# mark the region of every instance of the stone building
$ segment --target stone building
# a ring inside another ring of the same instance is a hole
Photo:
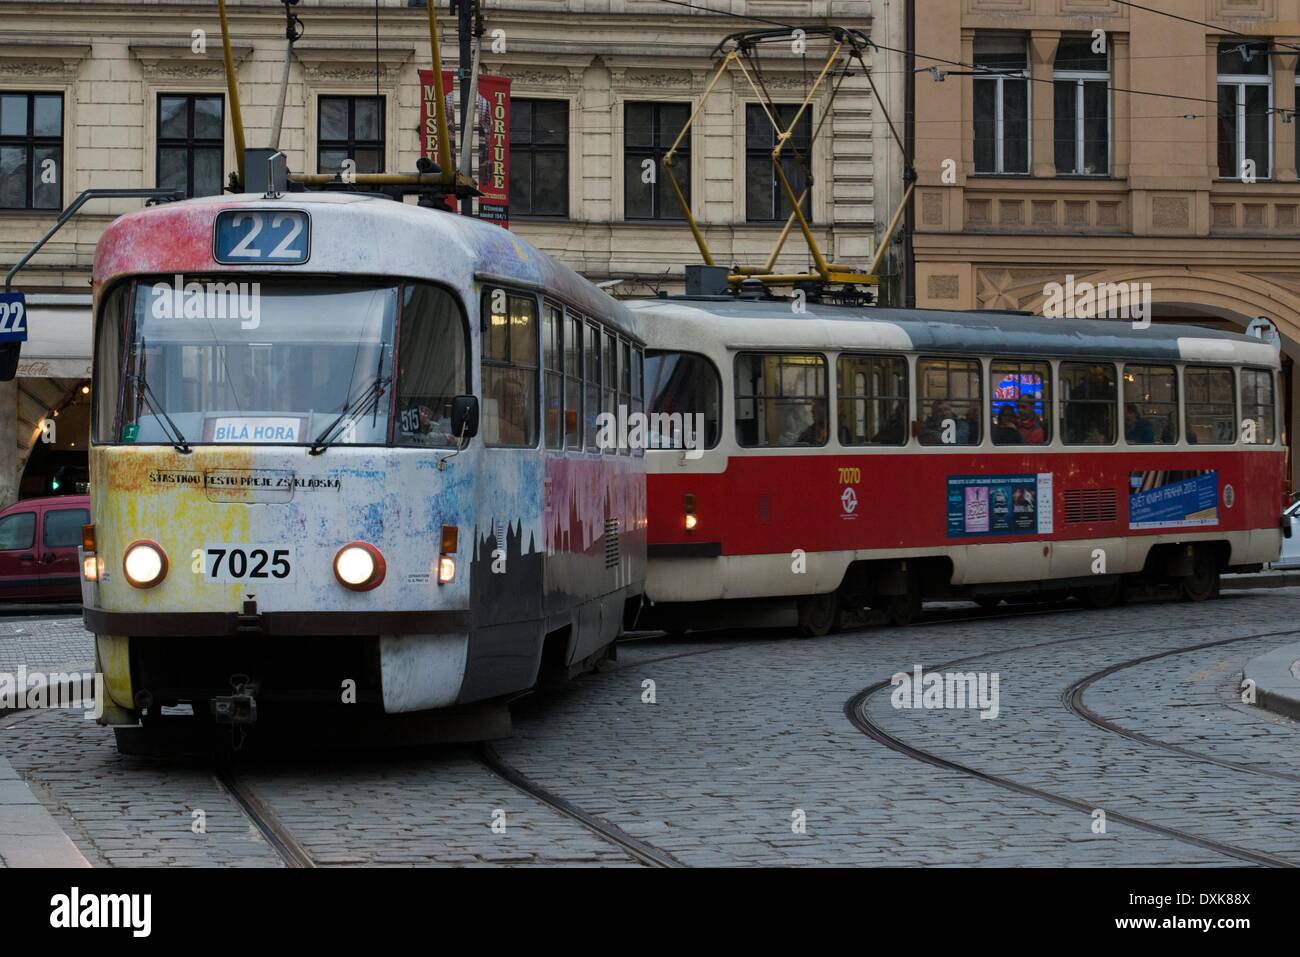
[[[504,31],[505,53],[484,51],[484,70],[513,80],[511,228],[597,282],[621,280],[616,292],[631,295],[679,285],[683,265],[699,257],[665,186],[645,188],[634,175],[644,158],[656,158],[705,89],[714,45],[730,32],[765,26],[734,15],[803,23],[833,22],[898,39],[905,0],[700,0],[712,13],[655,0],[483,0],[487,29]],[[191,195],[216,192],[236,165],[215,1],[0,0],[0,261],[7,269],[53,222],[57,212],[87,187],[179,186]],[[294,48],[280,144],[293,171],[332,172],[344,156],[361,170],[414,171],[420,151],[420,70],[430,67],[425,0],[304,0],[296,9],[307,29]],[[32,295],[32,335],[17,382],[0,384],[0,448],[18,450],[12,467],[0,467],[0,506],[22,495],[45,494],[58,463],[74,465],[87,433],[84,397],[90,349],[88,282],[96,239],[113,216],[139,207],[140,199],[89,204],[21,273],[16,286]],[[689,175],[689,199],[719,262],[764,260],[784,217],[761,166],[772,135],[755,122],[756,95],[726,77],[697,122],[678,168]],[[812,152],[810,213],[823,247],[839,262],[866,265],[901,194],[901,160],[863,76],[848,79]],[[247,145],[266,146],[277,100],[285,46],[283,6],[276,0],[228,0]],[[801,101],[817,48],[806,57],[777,53],[765,63],[769,87],[780,104]],[[879,86],[893,116],[901,116],[904,78],[899,55],[878,54]],[[455,25],[445,0],[438,0],[445,68],[457,68]],[[802,272],[808,259],[792,239],[779,267]],[[41,421],[59,411],[55,443],[40,443]],[[813,104],[812,121],[819,122],[828,104],[824,94]]]
[[[922,306],[1042,311],[1058,284],[1148,284],[1154,319],[1243,328],[1258,316],[1270,319],[1282,332],[1286,390],[1282,402],[1288,440],[1297,398],[1291,385],[1290,360],[1300,351],[1300,182],[1297,175],[1296,66],[1300,48],[1300,4],[1295,0],[1170,0],[1138,5],[1112,0],[916,0],[918,69],[916,92],[918,186],[915,244],[917,302]],[[1079,315],[1113,315],[1109,298],[1103,308],[1084,306]]]

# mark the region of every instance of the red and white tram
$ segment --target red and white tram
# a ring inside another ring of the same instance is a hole
[[[911,621],[925,599],[968,598],[989,606],[1005,598],[1069,591],[1095,607],[1111,604],[1136,585],[1174,584],[1191,601],[1215,596],[1221,572],[1255,569],[1279,555],[1285,453],[1277,413],[1278,356],[1272,346],[1254,338],[1196,327],[1161,325],[1139,330],[1117,321],[1047,319],[1011,314],[858,309],[808,304],[801,313],[789,301],[701,297],[649,300],[628,304],[643,317],[647,340],[646,393],[653,413],[703,415],[699,448],[653,448],[648,454],[649,567],[645,589],[651,618],[669,629],[704,627],[776,606],[797,610],[800,627],[816,635],[835,628],[844,612],[882,608],[897,625]]]

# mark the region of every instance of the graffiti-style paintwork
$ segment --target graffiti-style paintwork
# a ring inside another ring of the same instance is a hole
[[[386,711],[422,710],[519,692],[534,682],[547,640],[559,642],[562,664],[577,663],[618,635],[624,605],[639,598],[645,571],[646,498],[643,457],[489,448],[475,439],[463,450],[335,445],[315,457],[302,445],[197,445],[186,455],[167,445],[97,444],[91,449],[92,509],[102,575],[84,586],[87,622],[96,631],[113,703],[105,720],[134,724],[141,677],[167,671],[166,647],[193,664],[188,642],[222,642],[223,658],[242,646],[232,631],[240,622],[267,643],[297,642],[306,657],[323,635],[356,636],[371,643],[376,689]],[[221,196],[152,208],[121,217],[108,228],[97,247],[93,282],[97,317],[111,292],[125,280],[206,276],[275,282],[278,277],[346,277],[435,283],[452,292],[466,311],[471,393],[481,395],[478,306],[484,289],[500,284],[556,299],[639,342],[639,321],[618,303],[510,232],[475,220],[386,200],[346,194],[291,194],[274,201],[255,196]],[[311,220],[310,257],[301,265],[225,265],[213,259],[213,220],[227,209],[305,211]],[[293,572],[281,580],[219,581],[206,574],[205,548],[238,543],[275,545],[288,551]],[[370,543],[385,557],[383,584],[369,591],[349,591],[336,580],[331,562],[339,548],[352,540]],[[163,582],[149,589],[131,588],[122,572],[123,551],[138,538],[158,543],[171,565]],[[455,578],[439,585],[438,566],[444,525],[458,529]],[[204,693],[217,693],[229,683],[230,674],[212,673]],[[302,619],[319,626],[318,636],[293,624]],[[255,604],[254,621],[237,619]],[[140,661],[143,647],[161,660]],[[337,685],[322,692],[337,699]]]

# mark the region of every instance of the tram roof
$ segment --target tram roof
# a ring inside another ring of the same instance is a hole
[[[128,274],[222,273],[387,275],[441,282],[463,291],[470,289],[475,280],[526,287],[561,298],[573,307],[637,335],[640,322],[624,305],[514,233],[485,221],[371,195],[341,192],[303,192],[268,199],[259,194],[222,195],[162,204],[121,216],[108,227],[97,248],[94,274],[97,286]],[[218,212],[235,208],[306,211],[311,219],[311,257],[303,264],[230,265],[217,263],[212,254],[212,232]]]
[[[809,304],[802,313],[793,313],[790,302],[681,297],[637,300],[626,304],[645,318],[643,331],[650,347],[686,349],[720,343],[728,349],[816,348],[829,350],[856,349],[889,350],[936,354],[1204,361],[1278,366],[1279,359],[1273,346],[1251,336],[1193,325],[1154,323],[1145,329],[1135,329],[1129,321],[1090,319],[1057,319],[990,311],[914,310],[870,307],[858,308]]]

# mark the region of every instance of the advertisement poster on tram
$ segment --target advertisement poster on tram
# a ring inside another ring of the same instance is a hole
[[[1216,470],[1181,470],[1130,472],[1129,530],[1207,526],[1218,525],[1219,478]]]
[[[481,73],[479,80],[477,114],[475,121],[478,147],[475,168],[479,191],[483,194],[479,197],[478,216],[505,228],[509,227],[510,96],[511,78]],[[419,70],[421,88],[420,141],[421,154],[437,161],[438,151],[435,98],[437,94],[432,70]],[[457,144],[454,102],[457,85],[452,71],[443,70],[443,81],[445,110],[452,129],[453,155]],[[448,208],[456,209],[456,200],[449,199]]]
[[[1052,473],[1034,474],[965,476],[949,476],[947,480],[947,533],[949,538],[961,538],[991,536],[1047,534],[1052,532]]]

